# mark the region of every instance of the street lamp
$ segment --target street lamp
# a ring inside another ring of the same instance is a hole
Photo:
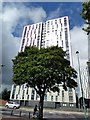
[[[82,84],[81,75],[80,66],[79,55],[79,51],[76,51],[78,61],[78,65],[79,75],[80,83],[82,96],[83,102],[84,112],[84,116],[86,120],[86,109],[84,97]]]
[[[2,68],[6,65],[3,64],[0,64],[0,73],[2,72]]]
[[[87,63],[88,67],[88,87],[90,90],[90,59]],[[90,91],[88,91],[88,98],[90,98]]]
[[[5,65],[4,64],[0,64],[0,89],[2,89],[1,86],[2,88],[1,82],[2,84],[2,69]]]

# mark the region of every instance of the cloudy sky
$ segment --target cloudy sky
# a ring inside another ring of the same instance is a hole
[[[71,43],[72,49],[73,65],[76,70],[78,69],[77,57],[75,53],[78,50],[80,52],[79,57],[80,57],[80,61],[81,69],[85,69],[86,68],[87,54],[87,36],[85,32],[83,30],[82,32],[82,27],[84,27],[84,21],[81,17],[80,15],[82,8],[82,3],[80,2],[53,2],[30,2],[3,2],[2,6],[2,10],[0,10],[0,20],[2,20],[2,30],[0,30],[0,36],[2,36],[2,43],[1,45],[1,40],[0,43],[1,46],[2,44],[2,50],[0,46],[0,51],[2,51],[2,56],[0,53],[0,57],[2,57],[2,61],[0,59],[0,64],[4,63],[2,64],[6,65],[2,68],[2,82],[3,88],[8,87],[6,88],[10,89],[13,82],[12,81],[12,60],[17,54],[19,50],[21,39],[23,29],[24,25],[26,25],[43,21],[54,18],[56,18],[64,16],[69,16],[70,25],[70,29]],[[1,78],[1,67],[0,69],[0,80]]]

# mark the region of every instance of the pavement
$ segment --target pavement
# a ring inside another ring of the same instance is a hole
[[[48,113],[53,112],[51,113],[55,112],[53,113],[59,113],[72,114],[72,113],[76,114],[80,114],[81,115],[82,114],[83,116],[84,112],[85,111],[77,109],[75,110],[71,109],[70,111],[70,109],[66,110],[60,109],[55,109],[45,108],[44,107],[43,112],[50,112]],[[21,107],[20,110],[31,111],[33,111],[33,108],[27,107]],[[88,110],[87,111],[87,116],[90,112],[90,109]]]
[[[63,110],[55,109],[44,108],[44,120],[90,120],[90,118],[84,119],[84,112],[82,111],[67,111]],[[34,119],[30,119],[33,117],[29,118],[28,115],[29,111],[32,116],[33,110],[33,108],[28,107],[24,108],[26,107],[22,107],[18,110],[16,111],[15,109],[16,112],[18,112],[11,116],[10,113],[9,114],[5,114],[7,113],[11,111],[10,109],[8,110],[9,109],[5,109],[5,107],[0,107],[0,109],[4,109],[6,110],[1,112],[5,112],[4,113],[2,117],[0,117],[0,120],[32,120]],[[15,115],[18,114],[19,114],[20,111],[22,111],[22,115],[20,118],[19,115]],[[87,111],[87,115],[88,117],[88,113]],[[23,113],[24,112],[26,113]]]
[[[87,119],[81,118],[45,118],[42,120],[90,120],[88,117]],[[31,119],[20,117],[6,117],[8,116],[4,117],[0,120],[38,120],[36,119],[32,119],[31,117]]]

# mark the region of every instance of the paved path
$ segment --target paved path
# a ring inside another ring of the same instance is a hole
[[[49,118],[46,120],[85,120],[84,117],[84,113],[83,112],[69,111],[63,111],[55,109],[44,109],[44,118]],[[33,111],[33,109],[31,108],[20,108],[19,110],[15,110],[13,116],[9,116],[11,115],[11,111],[13,110],[10,109],[0,108],[0,111],[2,115],[3,113],[3,118],[0,120],[32,120],[30,119],[29,118],[29,114],[28,114],[30,111],[30,117],[32,117]],[[22,112],[21,116],[23,117],[19,117],[20,113],[21,110]],[[86,120],[89,120],[90,118],[88,119]]]
[[[45,119],[42,120],[85,120],[84,118],[72,118],[74,119],[68,118],[49,118]],[[17,117],[19,118],[12,117],[12,118],[7,117],[5,118],[0,119],[3,120],[32,120],[34,119],[21,118]],[[86,120],[88,120],[90,120],[90,119],[87,118]]]

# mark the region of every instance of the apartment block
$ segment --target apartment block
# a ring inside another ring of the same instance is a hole
[[[55,46],[62,47],[64,51],[68,52],[67,53],[66,60],[67,58],[70,62],[70,63],[72,67],[72,58],[71,53],[70,38],[69,21],[68,16],[64,16],[64,17],[48,20],[47,21],[33,24],[24,26],[21,42],[20,46],[20,50],[18,51],[24,51],[25,47],[28,46],[35,46],[39,48],[37,49],[50,47],[52,46]],[[68,88],[68,89],[66,92],[63,88],[62,85],[59,85],[60,91],[59,93],[55,92],[55,93],[51,91],[52,92],[47,92],[45,96],[44,97],[44,106],[47,107],[75,107],[76,105],[76,93],[74,89]],[[20,86],[12,85],[11,93],[10,98],[12,100],[14,100],[19,101],[21,105],[32,106],[33,106],[39,102],[39,97],[34,89],[29,87],[28,89],[25,84]]]

